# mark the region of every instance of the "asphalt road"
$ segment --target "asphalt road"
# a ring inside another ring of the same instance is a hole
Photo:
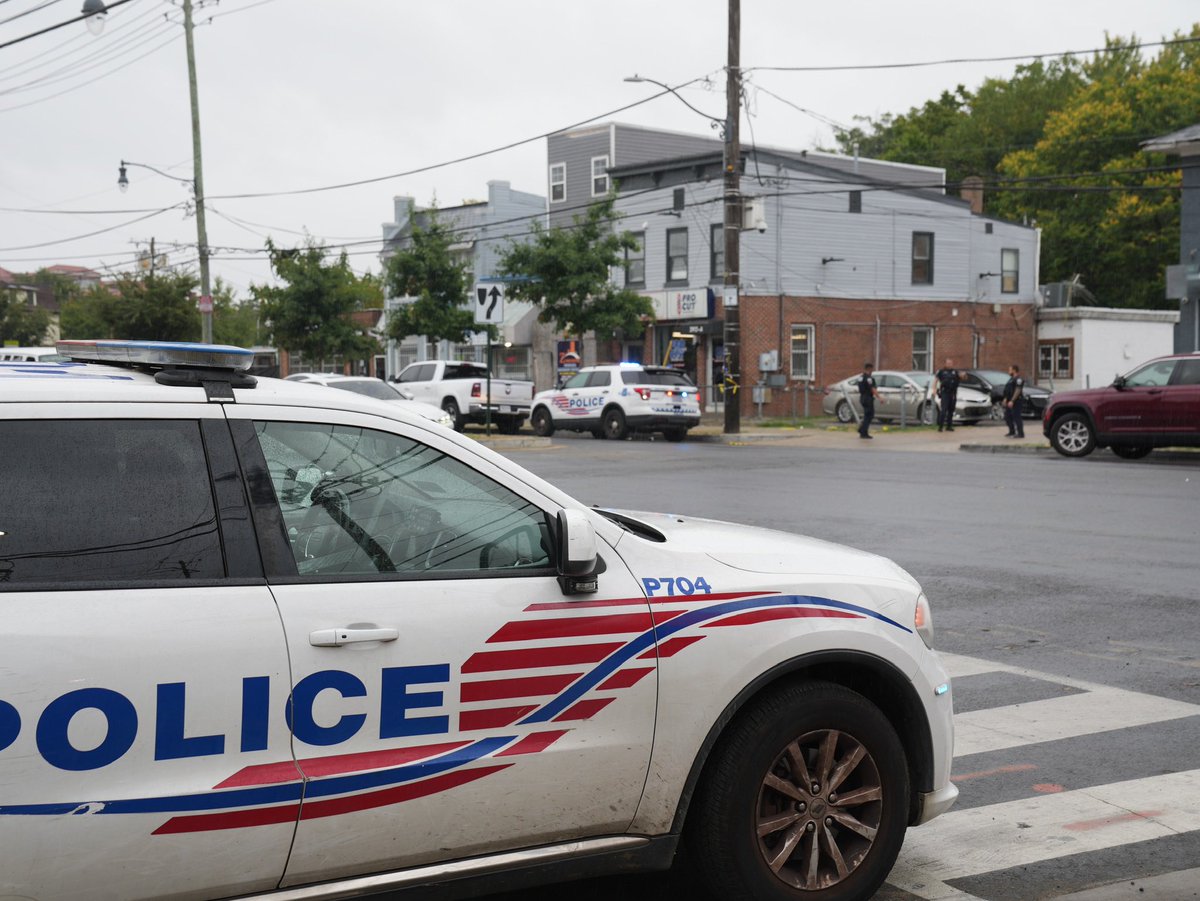
[[[813,535],[890,556],[919,579],[933,603],[937,645],[954,673],[959,744],[954,771],[962,794],[954,812],[911,833],[881,901],[942,898],[1027,901],[1091,889],[1077,901],[1126,897],[1175,899],[1198,896],[1200,848],[1200,466],[1196,462],[1122,461],[1105,454],[1079,460],[1037,455],[912,453],[891,451],[881,441],[864,447],[847,435],[845,449],[816,449],[797,443],[727,445],[563,438],[546,449],[507,452],[507,456],[589,504],[718,518]],[[603,880],[549,888],[503,899],[668,898],[672,893],[661,878]]]

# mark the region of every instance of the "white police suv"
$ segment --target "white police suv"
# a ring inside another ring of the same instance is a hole
[[[449,896],[546,880],[670,866],[682,842],[717,898],[867,899],[890,871],[907,827],[931,819],[953,803],[949,680],[931,647],[930,609],[914,579],[886,559],[806,538],[697,519],[591,510],[493,452],[390,403],[244,374],[252,353],[237,348],[136,342],[63,342],[71,363],[0,364],[0,899],[260,898],[282,901],[438,890]]]
[[[598,438],[624,439],[631,432],[661,431],[668,440],[677,442],[685,439],[688,429],[700,423],[698,388],[684,374],[675,369],[630,363],[586,367],[568,378],[559,388],[537,393],[532,403],[530,421],[535,434],[549,437],[556,429],[588,431]]]

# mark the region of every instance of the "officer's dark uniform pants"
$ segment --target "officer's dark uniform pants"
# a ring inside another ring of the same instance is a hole
[[[874,417],[874,399],[863,402],[863,414],[859,429],[859,435],[867,435],[870,424]]]
[[[941,403],[938,418],[938,424],[939,428],[946,427],[953,427],[953,416],[956,405],[956,392],[941,392],[940,397]]]
[[[1005,406],[1005,420],[1009,434],[1014,434],[1019,437],[1024,437],[1024,430],[1023,421],[1020,408],[1020,402],[1016,402],[1012,407]]]

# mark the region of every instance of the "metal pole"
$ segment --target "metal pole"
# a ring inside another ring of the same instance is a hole
[[[213,344],[213,321],[209,258],[206,228],[197,81],[193,37],[192,0],[182,0],[188,70],[194,167],[193,189],[195,197],[201,296],[202,343]]]
[[[725,128],[724,224],[723,229],[725,274],[724,339],[726,382],[724,420],[724,434],[740,434],[740,398],[736,392],[740,381],[740,317],[738,303],[738,289],[740,278],[740,234],[742,215],[740,188],[740,146],[739,141],[740,93],[740,0],[729,0],[728,13],[727,110]]]
[[[485,432],[489,437],[491,433],[491,404],[492,398],[491,391],[493,342],[489,330],[487,350],[487,370],[486,387],[485,410]]]

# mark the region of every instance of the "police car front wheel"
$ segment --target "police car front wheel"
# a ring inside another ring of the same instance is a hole
[[[689,852],[714,896],[726,899],[776,899],[782,901],[866,901],[889,874],[903,842],[909,805],[909,781],[904,750],[889,720],[863,696],[841,686],[824,683],[795,684],[767,695],[738,717],[714,750],[689,820]]]

